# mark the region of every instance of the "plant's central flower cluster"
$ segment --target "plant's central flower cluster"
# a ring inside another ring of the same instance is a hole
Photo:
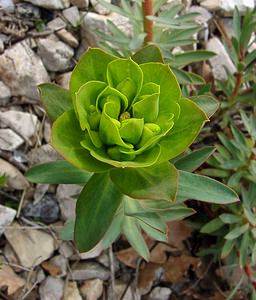
[[[144,80],[144,68],[147,69],[147,64],[140,66],[130,59],[116,59],[109,63],[107,67],[107,82],[97,81],[89,81],[80,88],[76,95],[76,105],[78,117],[82,130],[86,130],[85,139],[81,141],[81,145],[88,150],[97,149],[103,151],[111,160],[120,161],[132,161],[139,155],[155,146],[160,139],[172,128],[174,115],[171,104],[169,111],[165,109],[165,105],[161,104],[161,86],[154,82],[149,82]]]
[[[160,62],[143,62],[145,57],[137,58],[119,58],[108,54],[99,49],[90,48],[83,56],[72,73],[70,84],[70,93],[72,100],[72,108],[59,116],[53,125],[52,134],[52,144],[59,153],[76,166],[94,172],[101,172],[114,168],[145,168],[167,161],[183,152],[192,142],[207,118],[203,111],[190,100],[182,98],[180,88],[176,78],[167,64]]]

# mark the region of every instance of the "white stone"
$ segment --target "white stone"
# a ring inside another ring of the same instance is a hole
[[[131,33],[131,25],[128,18],[122,16],[116,13],[111,13],[110,15],[106,16],[101,15],[94,13],[89,12],[85,15],[81,24],[81,33],[82,37],[87,45],[92,46],[97,46],[97,37],[95,33],[93,33],[97,30],[103,33],[108,33],[107,26],[107,20],[111,20],[119,29],[129,36]]]
[[[98,300],[101,296],[103,292],[103,281],[99,279],[91,279],[93,280],[88,280],[84,282],[85,283],[81,286],[80,290],[83,297],[88,300]]]
[[[40,286],[39,291],[40,299],[43,300],[61,300],[63,296],[64,292],[64,282],[62,279],[49,276],[44,280]]]
[[[66,288],[65,286],[65,290],[63,300],[82,300],[82,298],[79,292],[79,290],[76,282],[70,282],[72,281],[68,282]],[[90,299],[85,298],[88,300]]]
[[[227,74],[225,68],[232,74],[236,72],[236,69],[226,50],[224,46],[221,42],[217,37],[212,37],[207,43],[206,48],[207,50],[215,52],[217,55],[212,58],[209,60],[212,67],[212,71],[215,79],[220,80],[226,80],[227,78]]]
[[[64,22],[64,20],[62,18],[58,17],[54,19],[47,23],[47,27],[52,30],[55,31],[60,30],[66,27],[66,22]]]
[[[222,0],[203,0],[200,4],[201,6],[210,11],[215,11],[220,9],[221,8],[221,4]]]
[[[44,138],[47,143],[50,143],[51,133],[51,127],[50,123],[46,120],[44,124],[44,129],[43,134]]]
[[[56,78],[57,83],[63,87],[63,88],[68,89],[69,89],[69,84],[71,76],[72,73],[70,72],[66,72],[68,73],[64,73],[60,75]]]
[[[17,223],[13,223],[12,228],[7,228],[4,233],[5,237],[11,245],[16,254],[19,259],[20,263],[23,267],[32,268],[30,267],[36,266],[40,264],[51,256],[56,248],[55,239],[49,234],[41,230],[35,229],[33,227],[29,228],[23,228]]]
[[[163,287],[155,287],[151,292],[148,299],[151,300],[167,300],[169,299],[172,292],[169,288]]]
[[[1,80],[0,83],[0,105],[6,105],[9,100],[11,96],[11,92],[8,86],[6,86]]]
[[[0,0],[0,8],[2,8],[5,12],[9,13],[13,13],[14,11],[14,5],[13,0]]]
[[[64,71],[68,69],[72,66],[72,62],[71,60],[74,54],[74,52],[73,48],[72,48],[61,41],[54,35],[52,35],[46,38],[42,38],[38,39],[38,53],[42,60],[47,70],[56,72],[57,71]]]
[[[44,163],[48,162],[55,161],[61,158],[57,152],[53,149],[51,145],[47,144],[46,144],[42,146],[31,150],[28,154],[29,165],[31,166],[37,164]]]
[[[137,296],[139,295],[134,294],[130,286],[127,289],[127,284],[121,281],[117,281],[115,285],[115,293],[117,298],[120,299],[120,298],[123,294],[125,291],[125,293],[122,299],[124,300],[128,300],[132,299],[134,300],[138,300],[141,298]]]
[[[248,9],[253,9],[255,8],[255,4],[254,0],[221,0],[221,7],[224,11],[229,12],[235,11],[234,10],[236,6],[240,12],[244,12]]]
[[[62,29],[58,31],[57,30],[56,34],[63,42],[67,44],[71,47],[73,48],[77,48],[79,46],[79,42],[75,36],[71,33],[65,29]]]
[[[37,6],[42,7],[48,9],[63,9],[69,7],[70,3],[70,0],[24,0],[31,3]]]
[[[0,159],[0,170],[1,174],[3,174],[7,176],[7,186],[13,189],[21,190],[25,189],[29,187],[29,183],[28,182],[25,178],[23,174],[16,168],[8,162],[2,159]]]
[[[10,129],[0,129],[0,149],[7,151],[13,151],[23,144],[24,142],[24,140],[12,130]]]
[[[83,9],[88,8],[89,4],[89,0],[71,0],[71,4],[78,7],[79,8]]]
[[[50,263],[59,268],[61,272],[56,276],[58,277],[62,277],[66,276],[67,272],[67,261],[65,257],[61,255],[56,255],[58,256],[54,256],[50,261]]]
[[[110,10],[104,6],[97,2],[99,1],[96,0],[90,0],[91,3],[95,11],[101,15],[108,15],[110,12]],[[105,0],[105,2],[110,4],[111,2],[111,0]]]
[[[76,199],[71,196],[73,196],[77,195],[81,190],[83,188],[79,185],[71,184],[67,185],[63,184],[60,184],[57,189],[56,195],[61,211],[61,215],[63,220],[74,219],[75,217],[75,213]]]
[[[66,9],[62,11],[63,15],[65,18],[73,27],[77,27],[79,25],[80,19],[80,14],[78,9],[77,6],[73,6],[71,7]]]
[[[10,128],[17,132],[26,140],[28,140],[35,135],[37,131],[39,126],[39,122],[37,116],[30,113],[11,110],[4,112],[0,112],[0,116],[1,122],[8,126]]]
[[[10,225],[14,219],[16,214],[16,210],[12,209],[13,208],[6,207],[2,205],[0,205],[0,237],[5,230],[5,227]]]
[[[21,42],[17,43],[5,51],[0,57],[0,79],[10,88],[12,95],[17,96],[25,96],[29,98],[35,99],[39,99],[39,95],[37,89],[37,85],[41,83],[49,81],[49,77],[47,72],[40,58],[31,50],[26,41]]]

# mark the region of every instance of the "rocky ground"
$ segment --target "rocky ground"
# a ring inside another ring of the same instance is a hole
[[[199,299],[219,300],[226,299],[229,283],[233,284],[240,278],[240,273],[236,271],[236,278],[225,279],[225,269],[217,266],[210,261],[205,261],[195,256],[200,241],[194,232],[192,226],[185,221],[171,223],[169,227],[169,242],[164,244],[148,240],[151,251],[150,263],[143,262],[124,240],[119,240],[109,251],[103,251],[100,244],[90,253],[78,253],[71,242],[64,242],[59,239],[59,231],[66,220],[74,216],[75,201],[74,197],[81,188],[76,185],[65,185],[51,186],[44,184],[31,185],[24,176],[25,171],[33,165],[58,159],[58,155],[50,145],[50,124],[40,103],[36,85],[45,82],[55,82],[64,87],[68,87],[70,72],[81,55],[89,46],[94,46],[98,43],[94,30],[106,31],[106,23],[109,19],[126,32],[129,32],[129,20],[109,11],[93,0],[28,0],[24,1],[0,0],[0,173],[8,176],[7,186],[0,191],[0,299],[37,299],[48,300],[147,299],[153,300],[182,299],[186,300]],[[210,0],[190,1],[172,0],[168,2],[184,3],[187,10],[201,12],[202,16],[197,20],[206,27],[206,48],[219,54],[209,62],[209,68],[215,79],[226,79],[224,67],[233,73],[235,69],[219,37],[211,34],[214,30],[213,16],[218,16],[229,35],[232,29],[231,12],[236,4],[242,10],[254,7],[254,0]],[[244,299],[238,295],[237,299]]]

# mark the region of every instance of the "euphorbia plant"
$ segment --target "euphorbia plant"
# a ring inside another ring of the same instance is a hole
[[[212,107],[206,102],[199,107],[194,101],[182,97],[179,85],[169,66],[163,63],[160,52],[156,47],[150,46],[143,49],[130,58],[119,58],[106,53],[99,49],[90,49],[84,54],[72,73],[69,92],[53,84],[44,84],[39,87],[42,99],[50,118],[53,122],[51,145],[71,164],[60,162],[40,166],[30,170],[27,175],[30,180],[40,182],[61,183],[84,183],[90,178],[78,198],[77,205],[74,238],[79,251],[90,251],[101,239],[106,247],[116,239],[123,232],[130,242],[141,255],[148,258],[148,251],[141,234],[141,229],[156,239],[164,240],[166,236],[166,221],[184,217],[194,212],[181,202],[190,197],[198,200],[219,203],[229,203],[237,200],[236,194],[232,190],[217,182],[206,177],[187,173],[200,165],[212,152],[212,148],[194,152],[184,157],[180,157],[188,148],[194,140],[211,113]],[[178,171],[171,160],[178,157],[175,162],[184,171]],[[180,204],[174,205],[178,193]],[[208,191],[201,191],[204,186]],[[50,172],[51,176],[44,176]]]

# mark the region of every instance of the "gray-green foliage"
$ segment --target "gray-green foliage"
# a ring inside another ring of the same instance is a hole
[[[241,182],[245,180],[256,183],[256,162],[255,158],[256,150],[256,118],[254,113],[248,114],[242,111],[241,116],[243,131],[233,125],[230,126],[229,135],[219,132],[218,134],[219,142],[216,146],[217,150],[208,161],[208,164],[212,167],[201,170],[201,173],[209,176],[220,178],[231,187],[236,189],[238,191],[240,190]]]
[[[218,240],[217,244],[211,249],[222,258],[228,257],[231,259],[230,264],[238,263],[242,268],[247,264],[254,266],[256,265],[256,232],[255,228],[256,224],[256,217],[255,213],[256,203],[256,183],[251,183],[248,188],[242,188],[242,196],[240,205],[231,205],[227,206],[225,212],[220,213],[219,216],[204,225],[201,229],[201,233],[211,234],[216,236]]]
[[[256,25],[256,10],[252,11],[247,11],[243,18],[237,8],[235,9],[233,17],[233,28],[234,34],[230,39],[226,36],[223,37],[223,41],[229,55],[237,71],[233,74],[228,74],[228,78],[226,82],[220,81],[218,83],[218,89],[224,93],[224,98],[229,101],[229,105],[233,105],[237,103],[246,104],[255,104],[256,94],[256,79],[255,72],[256,50],[253,46],[256,39],[254,33]],[[240,81],[239,76],[242,79],[239,85],[238,80]],[[238,85],[238,88],[236,92],[236,85]]]
[[[191,63],[206,60],[215,55],[213,52],[203,50],[195,51],[184,51],[182,48],[181,53],[173,54],[174,48],[179,49],[179,47],[190,46],[197,43],[196,35],[202,28],[194,19],[200,14],[196,13],[183,13],[183,5],[174,5],[166,10],[161,10],[162,6],[168,0],[161,0],[159,1],[154,1],[154,7],[153,9],[154,15],[147,18],[154,21],[154,38],[152,43],[158,46],[162,51],[165,62],[169,63],[178,80],[182,84],[205,84],[204,79],[199,75],[183,70],[184,67]],[[142,0],[136,0],[131,4],[126,0],[121,0],[120,7],[108,3],[104,0],[98,0],[99,3],[114,12],[128,18],[131,25],[131,33],[126,33],[120,30],[110,19],[107,23],[108,33],[101,32],[97,31],[100,47],[116,55],[126,57],[132,54],[143,46],[145,35],[143,23]]]

